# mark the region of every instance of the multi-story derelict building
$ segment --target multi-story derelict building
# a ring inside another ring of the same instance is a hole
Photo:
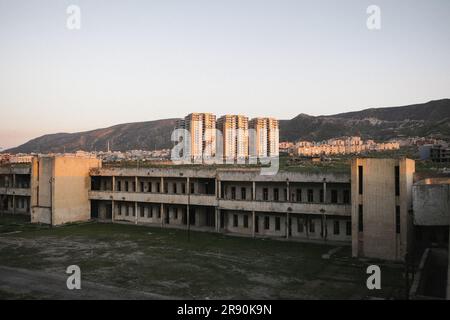
[[[444,203],[433,207],[433,211],[423,209],[430,200],[428,194],[432,185],[424,185],[412,192],[415,167],[414,161],[407,159],[354,159],[349,173],[325,173],[279,172],[275,175],[261,175],[258,168],[195,166],[177,166],[138,168],[119,168],[103,166],[100,160],[84,156],[68,155],[34,157],[31,165],[9,165],[0,168],[0,211],[12,213],[27,213],[31,215],[31,221],[56,225],[69,222],[96,219],[103,222],[118,222],[237,234],[256,237],[275,237],[293,240],[333,241],[352,244],[352,256],[403,261],[408,253],[413,235],[413,224],[419,224],[426,212],[449,220],[448,203],[450,196],[446,192],[434,193],[439,195],[440,199],[432,199],[433,203]],[[448,243],[448,225],[441,228],[440,243]],[[422,235],[426,235],[428,226],[420,226]],[[414,220],[415,210],[421,217]]]

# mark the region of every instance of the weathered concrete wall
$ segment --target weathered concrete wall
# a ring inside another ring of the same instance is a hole
[[[49,223],[56,225],[77,221],[84,221],[90,219],[90,204],[88,192],[90,189],[91,180],[89,174],[91,168],[96,167],[101,167],[101,161],[97,159],[72,156],[45,156],[34,158],[32,164],[31,185],[32,211],[31,222]]]
[[[449,225],[450,209],[450,184],[415,184],[413,187],[413,201],[414,223],[415,225],[426,226],[440,226]]]
[[[352,244],[352,255],[356,257],[361,256],[391,260],[403,260],[407,251],[410,233],[409,211],[412,207],[412,182],[415,165],[414,161],[409,159],[363,159],[359,158],[352,161]],[[395,195],[395,166],[399,166],[399,180],[400,196]],[[396,206],[400,206],[400,233],[396,233]],[[359,193],[359,166],[363,166],[363,177],[362,182],[363,190],[362,194]],[[359,231],[359,205],[362,205],[363,219],[363,232]]]
[[[52,206],[53,206],[53,224],[56,225],[78,221],[85,221],[90,219],[90,203],[88,195],[90,188],[90,177],[89,172],[91,168],[96,168],[101,166],[101,160],[93,158],[69,157],[56,157],[54,164],[54,181],[53,190],[54,194]]]

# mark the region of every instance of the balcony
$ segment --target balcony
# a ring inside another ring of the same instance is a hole
[[[31,189],[29,188],[22,188],[0,187],[0,194],[5,195],[27,196],[31,196]]]
[[[330,215],[351,216],[351,207],[349,204],[315,203],[298,203],[267,201],[223,200],[219,200],[219,206],[221,209],[232,210],[259,211],[258,212],[300,213],[305,214],[320,214],[324,213]],[[323,213],[322,210],[326,210]]]
[[[215,195],[193,194],[189,196],[185,194],[175,194],[153,193],[125,192],[99,191],[89,191],[89,198],[92,200],[109,200],[120,201],[143,202],[158,203],[190,205],[217,206],[217,201]]]

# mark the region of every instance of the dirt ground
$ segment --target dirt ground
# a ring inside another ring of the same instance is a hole
[[[396,264],[387,264],[380,261],[363,261],[350,258],[350,247],[344,246],[336,251],[336,246],[330,245],[235,237],[215,233],[191,232],[189,238],[187,231],[118,224],[86,223],[53,228],[29,224],[26,217],[0,216],[0,299],[25,299],[154,299],[177,298],[200,299],[352,299],[383,298],[403,298],[404,293],[402,276],[403,266]],[[380,265],[382,273],[382,290],[368,290],[366,286],[366,267],[371,264]],[[78,265],[81,270],[82,290],[67,290],[65,269],[70,265]],[[332,252],[331,259],[324,259],[322,255]]]

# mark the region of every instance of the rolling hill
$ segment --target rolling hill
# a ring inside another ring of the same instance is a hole
[[[397,137],[420,136],[430,136],[450,140],[450,99],[442,99],[419,104],[397,107],[373,108],[352,112],[322,116],[310,116],[303,113],[290,120],[280,120],[280,141],[295,141],[300,139],[313,140],[319,140],[348,135],[360,135],[364,139],[371,139],[382,141]],[[106,150],[109,140],[111,149],[122,151],[136,149],[159,149],[171,147],[170,136],[177,119],[165,119],[153,121],[121,124],[106,128],[83,132],[73,133],[59,133],[46,135],[31,140],[24,144],[5,151],[10,153],[51,152],[72,152],[78,150],[92,151],[97,150]]]

